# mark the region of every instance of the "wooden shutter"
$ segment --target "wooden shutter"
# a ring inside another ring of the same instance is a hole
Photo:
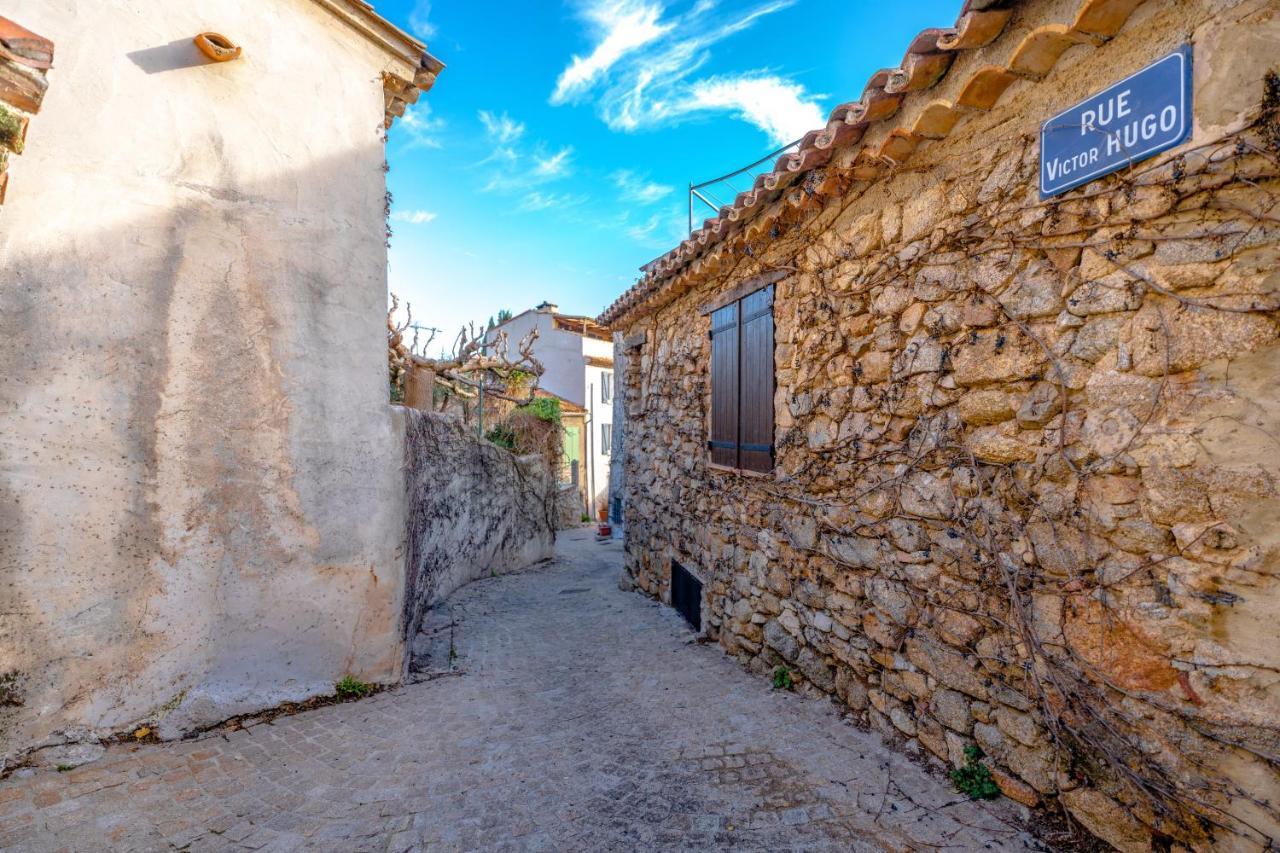
[[[774,332],[773,311],[773,287],[769,286],[742,298],[740,305],[740,335],[739,468],[766,473],[773,469]]]
[[[711,313],[711,423],[709,447],[711,463],[734,468],[738,467],[739,361],[739,304],[735,302]]]

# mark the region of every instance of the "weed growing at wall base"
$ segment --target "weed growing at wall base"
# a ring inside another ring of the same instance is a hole
[[[951,771],[949,775],[957,790],[975,800],[982,799],[994,799],[1000,796],[1000,790],[987,767],[978,760],[983,756],[981,750],[975,745],[965,746],[966,765]]]
[[[352,700],[366,697],[374,692],[374,685],[359,680],[349,675],[335,684],[335,694],[342,700]]]
[[[772,684],[775,689],[781,689],[790,690],[794,689],[794,678],[791,670],[788,666],[779,665],[774,670],[772,676]]]

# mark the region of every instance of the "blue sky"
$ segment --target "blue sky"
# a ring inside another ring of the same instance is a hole
[[[595,315],[635,281],[639,266],[675,246],[687,231],[686,186],[731,171],[822,124],[834,105],[857,97],[875,69],[897,65],[912,36],[924,27],[952,24],[960,0],[916,0],[910,3],[836,0],[378,0],[377,11],[422,39],[447,66],[433,89],[393,127],[387,147],[394,204],[389,288],[413,305],[415,320],[455,333],[464,321],[482,321],[503,307],[516,313],[547,298],[567,312]]]

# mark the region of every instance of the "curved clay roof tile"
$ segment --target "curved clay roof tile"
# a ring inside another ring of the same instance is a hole
[[[1016,79],[1041,80],[1070,46],[1080,43],[1098,44],[1117,33],[1142,0],[1080,0],[1072,25],[1052,24],[1031,30],[1014,51],[1007,65],[987,64],[968,74],[955,101],[936,99],[921,107],[911,127],[892,127],[875,149],[859,149],[847,171],[825,175],[816,184],[812,176],[832,159],[835,153],[860,143],[868,127],[896,115],[905,98],[936,85],[951,72],[957,51],[978,49],[994,41],[1005,29],[1016,7],[1032,0],[967,0],[954,27],[925,29],[914,37],[899,68],[878,70],[867,83],[859,100],[842,103],[832,110],[826,126],[804,135],[797,150],[780,157],[770,172],[757,178],[751,189],[740,194],[672,251],[645,266],[642,278],[600,316],[600,323],[610,324],[631,311],[643,309],[678,280],[689,287],[692,260],[717,258],[717,265],[701,264],[698,269],[704,272],[717,266],[726,250],[736,250],[745,234],[771,233],[771,222],[789,205],[803,204],[815,185],[822,192],[835,192],[848,177],[865,182],[875,181],[895,165],[905,162],[924,141],[947,137],[967,110],[990,110]],[[803,178],[803,189],[785,192]]]
[[[39,70],[46,70],[52,67],[54,48],[53,42],[26,29],[10,19],[0,16],[0,56],[27,67]]]

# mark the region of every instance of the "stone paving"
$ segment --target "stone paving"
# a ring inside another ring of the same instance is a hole
[[[0,782],[0,848],[7,850],[546,850],[1024,850],[1038,847],[1019,827],[1011,802],[974,803],[954,793],[946,782],[842,719],[828,700],[775,691],[712,645],[699,645],[674,611],[616,587],[622,549],[583,530],[561,534],[556,561],[526,572],[474,582],[437,611],[418,643],[426,679],[359,702],[330,706],[241,730],[172,744],[111,748],[103,759],[69,772],[44,771]]]

